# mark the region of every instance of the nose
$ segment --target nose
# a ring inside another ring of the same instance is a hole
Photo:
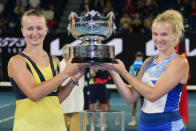
[[[162,41],[162,39],[161,35],[157,35],[155,39],[157,42]]]
[[[32,34],[35,35],[37,34],[37,30],[35,29],[33,29]]]

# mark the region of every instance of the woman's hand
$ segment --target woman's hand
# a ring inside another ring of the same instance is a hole
[[[81,70],[74,75],[72,77],[73,80],[77,82],[78,82],[79,79],[84,75],[85,71],[85,69],[83,69]]]
[[[73,63],[71,62],[73,58],[74,57],[70,57],[67,63],[66,62],[66,66],[64,70],[64,73],[69,74],[67,75],[72,76],[76,74],[81,71],[85,70],[85,69],[88,65],[88,63]]]
[[[97,70],[106,70],[110,72],[113,71],[117,71],[115,72],[122,73],[120,72],[126,71],[126,69],[123,62],[121,61],[122,60],[116,59],[117,63],[105,63],[92,66],[90,67]]]

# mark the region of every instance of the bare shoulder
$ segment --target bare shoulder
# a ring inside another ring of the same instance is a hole
[[[173,66],[178,67],[184,69],[182,68],[189,69],[189,65],[188,60],[184,57],[180,55],[178,55],[174,57],[169,64],[170,67],[170,65]]]
[[[153,58],[153,56],[150,56],[152,57],[148,57],[144,62],[143,65],[146,66]]]
[[[22,57],[24,56],[16,55],[14,56],[12,56],[9,61],[8,64],[12,64],[16,63],[25,62],[24,58]]]
[[[20,70],[21,68],[25,69],[24,68],[26,64],[26,61],[25,60],[22,56],[18,55],[14,55],[16,56],[11,57],[8,63],[8,75],[11,76],[13,75],[11,74],[17,70]]]
[[[178,77],[181,77],[180,82],[184,84],[186,83],[188,79],[189,65],[188,61],[185,57],[178,55],[174,57],[169,63],[166,68],[167,68],[168,71],[174,74],[178,74]]]

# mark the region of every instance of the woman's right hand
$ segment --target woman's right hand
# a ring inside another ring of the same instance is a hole
[[[116,58],[117,63],[112,64],[114,63],[105,63],[97,65],[91,66],[93,69],[100,70],[106,70],[110,72],[111,71],[115,71],[119,73],[124,72],[122,71],[126,71],[126,69],[123,62],[121,60],[117,59]]]
[[[88,65],[88,63],[74,63],[70,62],[73,60],[73,56],[72,58],[71,56],[66,64],[66,66],[64,70],[64,73],[68,74],[69,76],[73,76],[74,75],[82,70],[84,70]]]

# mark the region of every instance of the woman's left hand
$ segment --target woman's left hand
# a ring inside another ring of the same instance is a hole
[[[81,70],[72,76],[72,78],[74,81],[78,81],[84,74],[85,73],[85,69],[81,69]]]
[[[125,70],[126,70],[126,69],[123,62],[121,60],[117,59],[116,58],[117,63],[105,63],[91,66],[91,68],[98,70],[104,70],[111,71],[115,71],[119,73]]]
[[[73,57],[70,57],[70,58],[66,64],[66,66],[64,70],[64,72],[67,72],[65,73],[70,75],[68,76],[72,76],[76,74],[82,70],[84,69],[85,71],[86,66],[87,68],[89,64],[87,63],[72,63],[72,61]]]

